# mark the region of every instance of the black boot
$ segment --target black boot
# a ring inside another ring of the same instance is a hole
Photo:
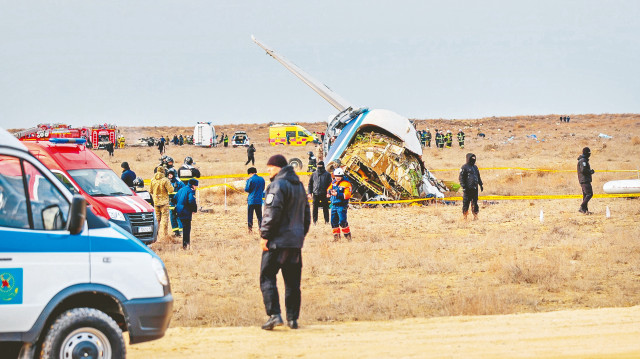
[[[283,325],[283,321],[280,314],[275,314],[270,316],[268,320],[263,324],[261,328],[265,330],[272,330],[275,326],[279,326]]]
[[[287,324],[289,328],[294,329],[298,329],[298,325],[297,320],[288,320]]]

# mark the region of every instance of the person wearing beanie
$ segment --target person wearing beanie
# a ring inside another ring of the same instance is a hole
[[[317,169],[311,174],[307,190],[309,200],[312,200],[313,205],[312,218],[315,225],[318,219],[318,208],[322,207],[325,223],[325,224],[329,224],[329,200],[326,195],[326,190],[331,183],[332,179],[331,175],[325,169],[324,160],[317,163]]]
[[[463,189],[463,203],[462,210],[464,219],[467,219],[470,204],[471,204],[474,220],[477,220],[479,211],[478,200],[478,186],[482,192],[483,190],[483,183],[478,169],[476,165],[476,156],[472,153],[468,153],[466,156],[466,163],[461,168],[459,178],[460,185]]]
[[[300,286],[302,262],[301,249],[310,226],[310,209],[305,193],[305,188],[292,166],[288,165],[284,155],[274,155],[266,162],[271,182],[266,189],[265,198],[264,213],[260,228],[262,255],[260,274],[260,286],[268,320],[262,325],[262,329],[269,330],[284,324],[281,315],[278,290],[276,283],[276,275],[281,269],[285,287],[285,300],[287,319],[287,325],[292,329],[297,329],[301,302]]]
[[[133,182],[136,178],[136,174],[130,168],[128,162],[122,162],[121,166],[122,170],[122,172],[121,179],[126,183],[128,187],[134,187]]]
[[[585,214],[591,214],[588,209],[588,203],[593,196],[593,191],[591,183],[592,181],[592,176],[595,171],[590,167],[589,160],[591,153],[589,147],[584,147],[582,151],[582,155],[578,156],[577,171],[579,181],[583,194],[583,200],[580,207],[579,212]]]
[[[248,231],[252,233],[253,225],[253,213],[255,212],[259,229],[262,221],[262,202],[265,185],[265,180],[261,177],[257,175],[257,170],[254,166],[246,170],[250,177],[246,180],[245,190],[248,194],[247,204],[248,202]]]
[[[199,184],[198,180],[194,178],[188,179],[187,185],[179,190],[175,195],[176,205],[176,212],[182,224],[183,230],[183,250],[190,249],[190,234],[192,226],[192,214],[197,212],[196,196],[195,191]]]

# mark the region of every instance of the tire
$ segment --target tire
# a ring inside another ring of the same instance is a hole
[[[47,332],[42,346],[41,359],[74,358],[83,358],[85,354],[92,358],[103,359],[114,359],[125,358],[126,353],[125,344],[121,330],[113,319],[103,312],[92,308],[75,308],[62,313],[51,326]]]
[[[294,169],[295,170],[302,170],[303,166],[303,164],[301,160],[297,158],[291,158],[288,164],[292,166]]]

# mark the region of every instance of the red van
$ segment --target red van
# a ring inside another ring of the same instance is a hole
[[[86,148],[84,139],[52,139],[48,141],[35,141],[23,142],[31,154],[37,158],[73,193],[78,193],[84,196],[95,214],[103,217],[123,228],[147,245],[155,242],[157,238],[157,222],[153,207],[129,188],[114,171],[109,168],[96,154]]]

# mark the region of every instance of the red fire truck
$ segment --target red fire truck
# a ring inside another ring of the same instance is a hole
[[[58,124],[39,124],[38,126],[21,131],[14,135],[21,141],[47,141],[51,138],[84,138],[88,140],[90,129],[86,128],[73,128],[69,125],[57,123]]]
[[[105,149],[108,143],[112,143],[116,149],[116,144],[118,136],[118,128],[114,125],[106,123],[102,125],[94,125],[90,130],[90,136],[89,140],[93,149]]]

